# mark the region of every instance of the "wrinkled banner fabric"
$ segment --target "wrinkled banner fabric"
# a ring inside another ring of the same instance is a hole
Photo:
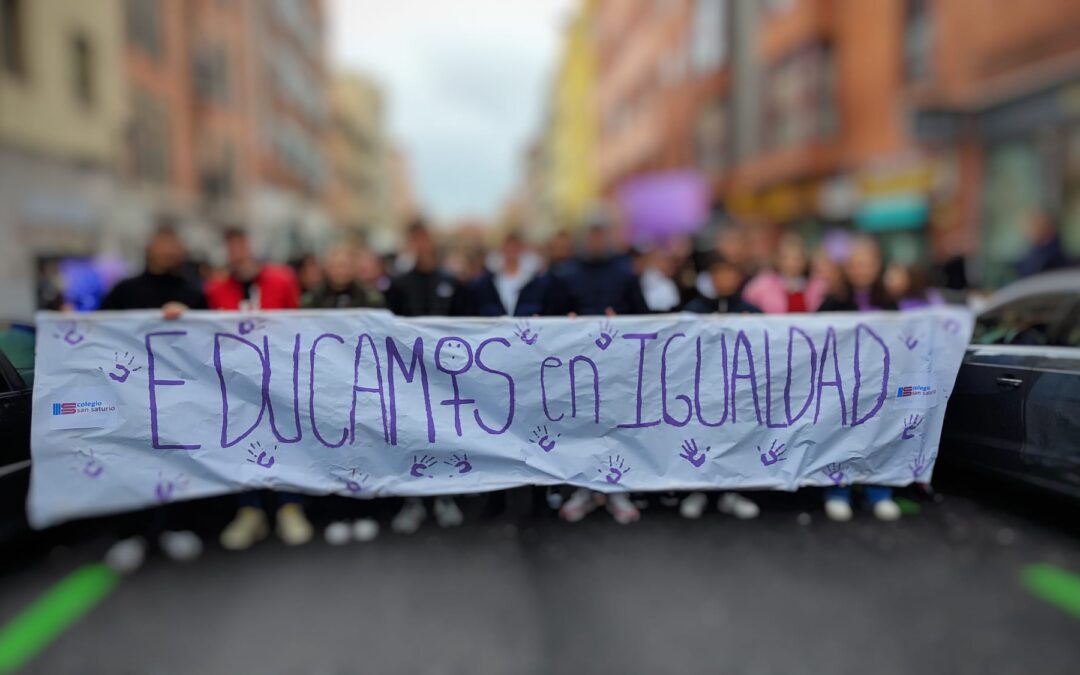
[[[30,520],[38,528],[79,517],[258,488],[364,497],[469,493],[529,485],[572,484],[601,490],[776,489],[864,483],[899,486],[931,478],[945,409],[971,330],[971,316],[961,309],[936,309],[907,313],[753,316],[660,315],[648,317],[508,319],[402,319],[380,311],[306,311],[251,314],[192,312],[177,322],[164,322],[157,313],[39,314],[33,416]]]

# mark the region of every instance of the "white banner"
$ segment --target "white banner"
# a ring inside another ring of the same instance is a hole
[[[478,319],[402,319],[380,311],[302,311],[253,314],[196,312],[170,323],[155,313],[38,314],[29,516],[36,527],[80,517],[256,488],[364,497],[466,493],[526,485],[573,484],[604,491],[733,488],[793,490],[801,486],[867,483],[898,486],[931,478],[945,409],[971,330],[971,316],[961,309],[938,309],[907,313],[754,316],[674,315],[606,318]]]

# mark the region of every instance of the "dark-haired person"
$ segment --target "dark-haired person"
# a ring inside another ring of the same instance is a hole
[[[896,310],[897,305],[887,291],[883,279],[883,261],[879,246],[873,238],[864,236],[854,239],[843,267],[843,277],[835,290],[825,301],[819,311],[845,311],[862,312]],[[885,486],[864,485],[862,491],[866,502],[878,520],[891,521],[899,519],[901,513],[898,505],[892,500],[892,488]],[[825,489],[825,511],[828,518],[840,522],[850,520],[853,515],[851,504],[852,496],[852,486],[834,486]]]
[[[234,228],[225,232],[224,239],[227,261],[227,275],[210,280],[205,287],[210,309],[256,311],[299,308],[300,288],[293,270],[287,266],[261,262],[255,255],[247,232]],[[269,535],[269,526],[263,500],[256,491],[239,495],[239,507],[235,517],[220,534],[220,543],[228,550],[245,550]],[[279,539],[289,547],[308,543],[313,535],[313,529],[305,514],[301,498],[293,493],[277,492],[273,496],[278,506],[275,516],[275,529]]]
[[[712,256],[707,269],[715,296],[711,298],[699,296],[687,304],[685,311],[703,314],[761,314],[760,309],[744,299],[742,294],[746,279],[743,267],[717,253]],[[723,513],[744,520],[756,518],[760,512],[758,505],[744,494],[732,491],[721,492],[717,505],[718,510]],[[708,496],[703,492],[693,492],[682,499],[679,506],[680,515],[685,518],[696,519],[702,515],[709,502]]]
[[[115,310],[162,309],[167,312],[181,312],[185,309],[206,309],[206,303],[202,291],[183,273],[187,257],[185,246],[170,220],[161,217],[145,248],[145,268],[140,274],[121,281],[104,297],[100,310]],[[185,561],[196,559],[202,551],[202,540],[193,532],[186,529],[171,529],[183,520],[182,508],[177,505],[165,505],[147,512],[120,518],[126,524],[127,535],[111,546],[105,557],[105,562],[117,572],[130,573],[139,568],[144,560],[148,540],[155,540],[162,551],[172,560]]]
[[[412,268],[394,277],[386,294],[388,308],[396,315],[407,317],[436,316],[468,316],[468,302],[464,288],[455,277],[440,267],[438,251],[433,237],[425,224],[418,219],[408,227],[403,258],[411,259]],[[391,522],[391,530],[401,534],[411,534],[417,531],[427,516],[427,508],[421,498],[409,497],[404,500],[400,509]],[[452,496],[438,496],[433,501],[433,509],[437,523],[442,527],[453,527],[462,524],[464,517]]]

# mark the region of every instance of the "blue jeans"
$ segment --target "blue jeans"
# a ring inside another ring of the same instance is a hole
[[[892,488],[887,486],[862,485],[867,502],[872,506],[886,499],[891,499],[892,495]],[[825,488],[825,500],[838,499],[850,504],[852,489],[850,486],[841,487],[835,486]]]

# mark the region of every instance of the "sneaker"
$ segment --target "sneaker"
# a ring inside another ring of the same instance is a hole
[[[873,504],[872,509],[873,513],[877,519],[888,522],[897,521],[901,516],[901,511],[899,506],[891,499],[883,499]]]
[[[115,572],[126,575],[137,571],[144,562],[146,549],[146,541],[140,537],[132,537],[118,541],[113,544],[106,553],[104,560],[105,564]]]
[[[439,526],[444,528],[460,526],[463,522],[464,518],[460,509],[452,497],[437,497],[434,503],[434,512],[436,521]]]
[[[159,536],[158,543],[160,548],[171,560],[179,562],[189,562],[198,558],[201,554],[203,546],[201,538],[192,531],[165,531]]]
[[[232,522],[223,530],[220,536],[220,545],[227,550],[238,551],[247,549],[267,536],[270,531],[265,513],[259,508],[248,506],[240,508]]]
[[[352,533],[356,541],[361,542],[368,542],[374,540],[378,535],[380,528],[378,522],[371,518],[363,518],[355,521],[352,525]]]
[[[414,498],[406,498],[404,503],[391,522],[391,529],[395,532],[401,534],[411,534],[415,533],[426,518],[427,512],[421,500]]]
[[[698,492],[694,492],[684,498],[679,504],[679,512],[682,517],[688,519],[699,519],[704,512],[708,499],[704,493]]]
[[[596,502],[590,490],[583,488],[579,488],[565,501],[559,511],[559,515],[567,522],[577,522],[581,520],[590,512],[596,508]]]
[[[281,541],[288,546],[296,546],[304,544],[310,541],[314,533],[313,527],[308,520],[301,505],[296,503],[288,503],[278,509],[276,517],[276,534]]]
[[[640,517],[640,511],[633,503],[626,493],[616,493],[608,496],[607,503],[607,509],[613,516],[616,522],[620,524],[627,524],[638,521]]]
[[[834,522],[845,522],[851,520],[853,513],[850,503],[842,499],[833,498],[825,501],[824,509],[827,517]]]
[[[744,495],[734,492],[726,492],[721,497],[718,504],[718,510],[722,513],[733,516],[741,520],[747,520],[756,518],[760,512],[758,505],[753,501]]]
[[[324,538],[327,543],[334,546],[340,546],[349,542],[352,535],[350,525],[343,521],[335,521],[328,525],[324,532]]]

